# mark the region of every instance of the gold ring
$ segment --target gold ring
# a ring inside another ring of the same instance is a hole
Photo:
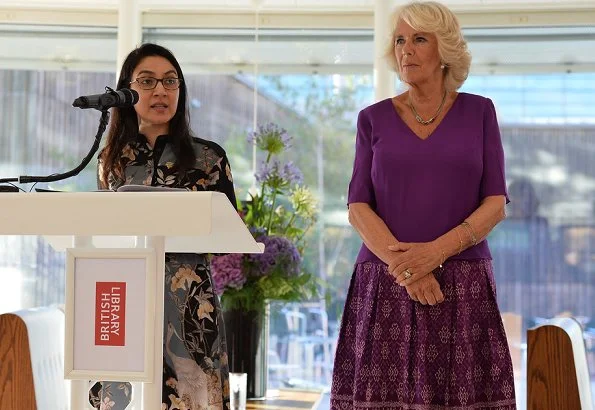
[[[407,279],[411,278],[412,274],[410,270],[411,269],[407,269],[404,271],[404,275],[405,279]]]

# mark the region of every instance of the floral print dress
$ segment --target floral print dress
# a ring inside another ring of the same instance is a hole
[[[222,315],[219,302],[212,285],[209,261],[206,255],[167,253],[165,259],[164,327],[162,410],[216,410],[229,408],[228,364]],[[231,172],[225,152],[220,146],[210,141],[193,138],[193,145],[196,155],[196,166],[180,180],[175,158],[169,136],[159,136],[153,148],[148,145],[143,135],[127,144],[121,153],[125,164],[125,181],[120,180],[110,173],[108,181],[110,189],[116,189],[123,185],[131,184],[183,188],[195,191],[218,191],[226,194],[234,206],[236,202]],[[94,408],[102,410],[123,410],[130,403],[132,392],[130,383],[99,381],[92,386],[89,393],[89,401]],[[100,160],[99,171],[100,176],[102,164]]]

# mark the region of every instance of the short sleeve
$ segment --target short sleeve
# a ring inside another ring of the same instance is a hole
[[[231,170],[231,168],[226,154],[224,153],[222,158],[218,165],[219,178],[215,184],[209,187],[209,190],[216,191],[223,193],[227,196],[233,206],[237,211],[237,205]]]
[[[508,196],[506,188],[504,153],[495,109],[491,99],[486,99],[483,122],[483,171],[480,189],[480,198],[483,199],[488,196],[501,195],[505,195],[507,203],[510,202]]]
[[[352,177],[349,184],[348,199],[348,204],[360,202],[369,204],[370,206],[375,207],[376,203],[371,175],[371,170],[373,158],[372,143],[372,130],[371,123],[365,110],[361,110],[358,116],[355,148],[355,157],[353,167]]]

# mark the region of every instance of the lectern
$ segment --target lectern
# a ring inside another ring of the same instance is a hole
[[[76,286],[77,277],[76,258],[96,260],[107,254],[107,260],[118,263],[118,258],[132,260],[139,256],[145,261],[143,269],[148,273],[145,278],[155,278],[155,283],[146,283],[143,312],[153,323],[146,323],[148,339],[136,341],[148,360],[141,363],[141,370],[131,373],[137,400],[133,400],[136,410],[161,410],[161,396],[163,356],[163,313],[165,253],[263,253],[263,245],[256,242],[225,195],[217,192],[158,191],[154,192],[116,192],[106,191],[79,193],[54,192],[32,193],[1,193],[0,198],[0,235],[44,235],[55,250],[69,252],[69,273],[66,292],[66,309],[65,376],[72,379],[71,408],[78,410],[91,408],[88,402],[88,382],[91,374],[97,374],[100,380],[125,380],[128,373],[111,369],[81,368],[77,363],[77,348],[81,343],[80,338],[87,337],[86,341],[94,340],[75,326],[96,321],[94,309],[76,310],[86,294]],[[135,310],[126,305],[126,312]]]

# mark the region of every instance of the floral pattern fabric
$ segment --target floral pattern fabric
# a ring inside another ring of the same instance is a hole
[[[212,284],[209,261],[206,255],[167,253],[165,259],[164,332],[163,363],[162,410],[216,410],[229,408],[229,390],[227,353],[221,308]],[[139,139],[130,143],[121,151],[125,164],[125,182],[110,174],[108,180],[110,189],[116,189],[123,185],[134,184],[181,188],[196,191],[212,190],[225,193],[235,206],[235,199],[231,171],[224,150],[215,143],[195,138],[193,144],[197,159],[195,168],[188,171],[180,178],[171,144],[168,136],[159,136],[152,150],[141,135]],[[99,381],[94,384],[89,393],[89,401],[94,408],[101,410],[124,410],[129,403],[132,392],[130,383]],[[100,160],[99,171],[100,176],[102,164]]]
[[[371,409],[380,410],[464,410],[474,409],[516,410],[513,369],[506,337],[496,301],[496,292],[490,259],[447,261],[435,275],[445,297],[444,302],[431,306],[412,301],[404,288],[398,285],[382,263],[368,262],[357,264],[352,279],[341,327],[334,368],[331,393],[331,410]]]

